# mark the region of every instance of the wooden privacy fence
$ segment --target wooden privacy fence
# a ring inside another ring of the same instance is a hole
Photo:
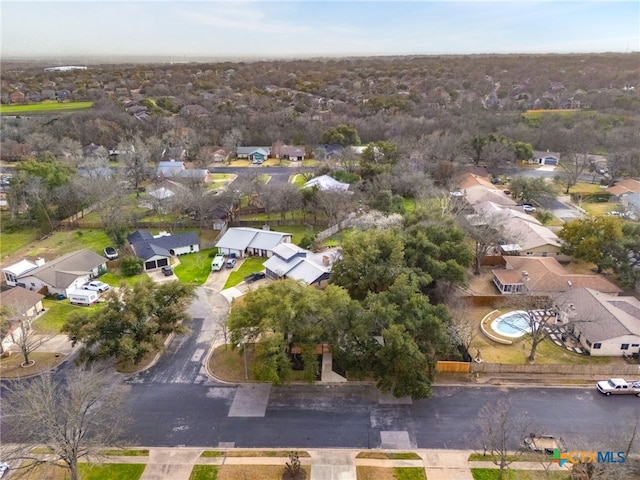
[[[448,361],[437,361],[437,372],[441,373],[445,372],[456,373],[470,373],[470,362]]]
[[[525,374],[586,375],[614,376],[621,377],[629,375],[640,375],[640,365],[636,364],[616,365],[587,365],[565,364],[521,364],[517,365],[509,364],[481,363],[470,364],[470,373],[516,373]]]

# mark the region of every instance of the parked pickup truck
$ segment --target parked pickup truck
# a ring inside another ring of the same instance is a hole
[[[597,389],[602,393],[606,395],[617,394],[632,394],[640,397],[640,381],[629,381],[619,378],[610,378],[612,379],[597,382]]]
[[[528,437],[525,438],[524,443],[525,447],[534,452],[548,454],[553,454],[556,449],[562,452],[567,451],[565,441],[560,437],[556,437],[548,435],[541,435],[530,433]]]

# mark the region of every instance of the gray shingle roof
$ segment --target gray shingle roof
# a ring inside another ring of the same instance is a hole
[[[264,230],[246,227],[235,227],[228,229],[221,239],[216,243],[216,247],[225,248],[243,251],[248,248],[253,248],[272,251],[278,244],[282,242],[283,237],[292,235],[287,233]]]
[[[126,238],[131,245],[137,257],[147,260],[155,256],[171,257],[169,250],[199,244],[199,238],[195,232],[188,232],[183,234],[166,236],[155,238],[148,232],[144,231],[136,231]]]
[[[33,276],[41,280],[55,288],[66,288],[80,276],[85,275],[96,268],[106,263],[106,259],[92,251],[85,249],[79,251],[69,253],[51,261],[31,271],[27,272],[24,276]]]

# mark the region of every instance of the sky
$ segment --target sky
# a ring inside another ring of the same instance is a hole
[[[640,1],[563,1],[549,0],[469,1],[447,0],[434,1],[342,0],[226,1],[90,0],[62,1],[0,0],[0,54],[3,59],[42,58],[154,56],[173,61],[203,59],[255,59],[390,55],[622,52],[640,51]]]

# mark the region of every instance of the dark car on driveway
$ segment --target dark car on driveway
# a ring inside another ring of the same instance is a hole
[[[161,270],[164,275],[165,276],[169,276],[173,275],[173,271],[171,266],[163,266],[161,269]]]
[[[263,272],[253,272],[253,273],[245,277],[244,280],[245,282],[250,283],[254,282],[261,279],[265,278],[266,274]]]

